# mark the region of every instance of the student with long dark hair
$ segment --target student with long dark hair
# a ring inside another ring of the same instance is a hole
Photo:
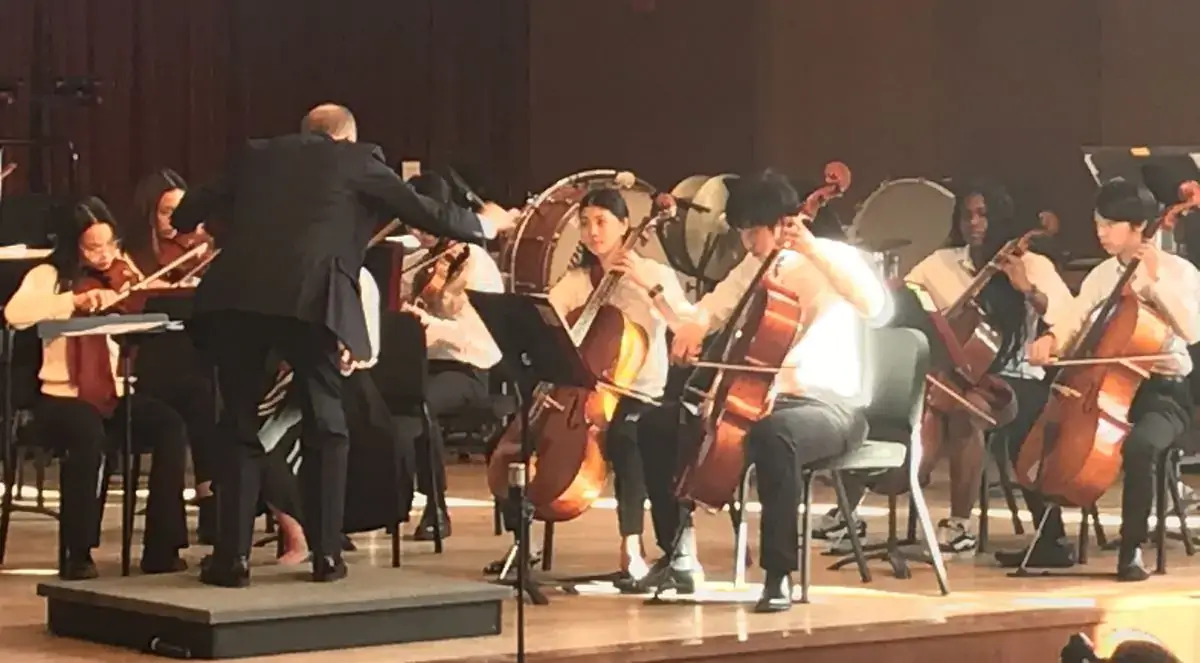
[[[100,349],[79,339],[61,337],[45,343],[40,374],[42,396],[34,411],[37,439],[62,455],[61,483],[62,499],[60,530],[66,557],[59,576],[67,580],[89,579],[98,575],[90,551],[99,544],[104,479],[113,469],[124,434],[123,399],[132,398],[132,434],[136,452],[152,452],[142,569],[146,573],[176,572],[187,568],[178,551],[188,545],[182,493],[186,460],[187,434],[183,420],[174,409],[146,392],[127,395],[117,374],[117,344],[110,337]],[[99,288],[77,293],[73,291],[82,279],[99,276],[131,260],[121,252],[112,214],[99,198],[89,198],[74,206],[60,229],[57,246],[47,262],[31,269],[3,310],[8,323],[21,330],[43,322],[102,312],[118,300],[114,289]]]

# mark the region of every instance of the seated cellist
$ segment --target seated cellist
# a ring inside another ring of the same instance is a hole
[[[926,291],[939,311],[946,311],[970,288],[980,267],[998,258],[1001,270],[990,278],[976,299],[990,326],[1002,336],[998,354],[988,372],[997,375],[1014,391],[1018,409],[1013,420],[990,431],[1003,439],[1024,438],[1048,398],[1044,368],[1030,365],[1025,356],[1025,345],[1036,336],[1039,324],[1054,325],[1069,312],[1073,297],[1050,259],[1033,251],[996,255],[1010,241],[1021,237],[1023,229],[1014,217],[1014,205],[1008,193],[996,183],[981,181],[966,184],[956,197],[948,248],[939,249],[917,264],[904,279]],[[940,549],[949,554],[974,555],[978,542],[970,522],[984,468],[986,423],[964,408],[946,413],[940,447],[922,458],[921,479],[924,485],[943,456],[949,459],[950,493],[950,515],[937,524]],[[845,532],[845,521],[835,510],[820,518],[813,528],[819,538],[835,539]],[[852,502],[863,493],[860,482],[846,481]],[[865,531],[865,522],[857,521],[860,534]]]
[[[1151,377],[1143,381],[1134,398],[1128,414],[1132,427],[1122,446],[1124,474],[1120,555],[1118,559],[1117,580],[1140,581],[1150,577],[1141,560],[1140,545],[1146,540],[1153,493],[1153,476],[1157,458],[1187,430],[1192,419],[1193,405],[1186,377],[1194,369],[1187,346],[1200,340],[1200,272],[1184,258],[1164,252],[1142,237],[1144,226],[1158,215],[1158,204],[1146,188],[1118,177],[1105,183],[1098,192],[1095,213],[1096,233],[1109,258],[1088,273],[1069,315],[1030,345],[1028,355],[1032,364],[1049,364],[1069,347],[1093,311],[1111,295],[1129,261],[1141,260],[1129,285],[1140,300],[1164,316],[1170,324],[1172,332],[1161,351],[1171,357],[1148,366]],[[1074,563],[1068,545],[1063,541],[1061,511],[1056,508],[1048,517],[1046,528],[1052,534],[1035,541],[1029,567],[1063,567]],[[996,556],[1003,566],[1018,566],[1025,552]],[[1046,508],[1042,500],[1026,498],[1037,522]]]
[[[810,325],[792,346],[774,384],[774,412],[754,424],[745,440],[747,460],[756,467],[761,511],[761,564],[767,576],[756,612],[778,612],[791,608],[791,572],[799,568],[797,511],[800,503],[800,474],[803,466],[850,451],[862,442],[867,428],[863,410],[868,397],[863,388],[862,318],[882,323],[889,313],[888,298],[882,283],[857,249],[832,240],[815,238],[804,223],[795,224],[802,200],[784,176],[769,171],[732,181],[725,215],[730,226],[737,229],[750,255],[708,296],[694,306],[689,303],[675,279],[655,282],[636,275],[633,279],[645,288],[676,335],[671,353],[685,359],[696,357],[707,332],[724,327],[745,292],[754,286],[762,261],[783,245],[783,228],[790,225],[790,250],[781,253],[777,278],[806,305],[817,309]],[[651,584],[669,582],[688,590],[686,569],[669,569],[672,560],[663,559]],[[650,496],[669,494],[672,472],[647,472],[647,481],[657,482]],[[670,439],[660,439],[642,449],[670,454]],[[634,255],[623,259],[631,274],[643,274]],[[666,518],[680,511],[674,506],[655,512],[657,530],[660,511]],[[662,466],[660,457],[652,465]]]
[[[650,407],[648,400],[662,398],[667,378],[668,362],[665,323],[639,282],[669,282],[678,287],[678,277],[668,265],[648,259],[638,259],[634,253],[622,254],[620,250],[632,223],[624,196],[613,187],[590,190],[580,201],[581,251],[579,265],[566,273],[549,291],[550,303],[563,315],[584,305],[605,272],[619,267],[624,256],[635,256],[636,264],[618,284],[609,302],[645,331],[648,339],[647,356],[630,388],[631,395],[622,397],[604,435],[604,452],[612,469],[619,536],[620,582],[641,579],[647,572],[642,541],[646,495],[638,420]]]

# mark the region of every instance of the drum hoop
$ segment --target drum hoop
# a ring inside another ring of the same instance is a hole
[[[850,225],[856,228],[863,214],[871,202],[877,198],[885,190],[895,184],[923,184],[940,192],[953,199],[955,194],[945,186],[933,180],[921,177],[909,177],[882,181],[860,204]]]
[[[511,243],[512,248],[508,253],[508,259],[503,267],[511,282],[516,270],[520,247],[524,239],[524,233],[537,210],[557,193],[563,189],[583,185],[589,187],[600,181],[613,180],[626,171],[611,169],[594,169],[578,172],[560,179],[528,200],[519,217]],[[641,191],[653,196],[658,190],[649,183],[635,175],[634,185],[617,189]],[[566,218],[565,214],[556,225],[556,234],[551,240],[552,250],[557,247],[557,242]]]

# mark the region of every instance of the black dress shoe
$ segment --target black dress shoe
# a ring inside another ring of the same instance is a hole
[[[628,577],[617,579],[613,584],[622,594],[651,594],[661,591],[673,590],[678,595],[691,595],[695,593],[696,579],[699,574],[698,567],[693,563],[690,568],[678,568],[672,565],[667,557],[663,557],[655,562],[645,576],[639,579]]]
[[[1060,540],[1051,540],[1039,539],[1033,546],[1027,568],[1070,568],[1076,564],[1076,557],[1074,548],[1069,544]],[[997,551],[994,556],[997,562],[1001,568],[1019,568],[1029,548],[1027,547],[1020,550],[1012,551]]]
[[[314,557],[312,580],[315,582],[335,582],[344,579],[348,574],[348,569],[344,561],[341,557],[324,556],[318,559]]]
[[[435,525],[440,527],[441,538],[446,540],[451,534],[451,523],[447,512],[443,509],[426,507],[413,533],[413,541],[435,541]]]
[[[767,572],[762,594],[754,609],[755,613],[774,613],[788,611],[792,606],[791,592],[792,588],[792,582],[789,574],[783,573]]]
[[[1143,566],[1140,547],[1127,548],[1122,546],[1119,554],[1117,576],[1118,581],[1127,582],[1136,582],[1148,580],[1151,573]]]
[[[212,555],[203,558],[201,562],[200,582],[208,585],[231,588],[240,588],[247,587],[250,583],[250,575],[248,559],[244,556],[231,560],[222,560]]]
[[[89,551],[76,553],[68,552],[63,565],[59,570],[60,580],[73,581],[94,579],[98,577],[98,571]]]

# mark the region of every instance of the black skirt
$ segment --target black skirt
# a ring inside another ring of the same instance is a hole
[[[349,432],[348,474],[344,526],[345,533],[372,531],[408,521],[413,499],[414,449],[398,435],[387,407],[368,371],[357,371],[346,378],[343,401]],[[303,460],[301,441],[302,429],[300,411],[288,394],[280,399],[269,399],[275,407],[265,409],[259,437],[267,451],[263,481],[263,509],[267,503],[303,522],[297,472]]]

